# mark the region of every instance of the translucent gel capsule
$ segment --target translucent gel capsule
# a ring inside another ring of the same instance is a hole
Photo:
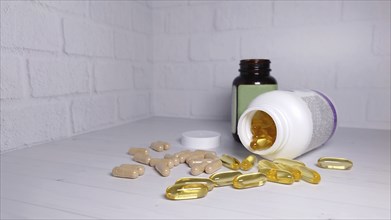
[[[181,200],[194,199],[201,198],[206,196],[208,192],[208,188],[206,184],[198,183],[193,183],[189,184],[185,183],[181,183],[179,184],[175,184],[171,186],[166,189],[166,198],[173,200]]]
[[[271,168],[278,169],[277,165],[274,163],[270,161],[266,160],[260,160],[258,163],[258,169],[267,168]]]
[[[274,122],[272,118],[266,112],[260,111],[256,111],[254,115],[253,116],[251,123],[251,132],[253,136],[251,141],[250,143],[250,147],[254,150],[265,150],[269,148],[274,144],[276,137],[276,127]]]
[[[295,181],[293,175],[290,173],[286,171],[282,170],[267,168],[261,168],[263,169],[259,169],[259,173],[264,174],[267,178],[268,181],[283,184],[291,184]]]
[[[175,184],[180,184],[180,183],[184,184],[199,183],[206,184],[207,186],[209,191],[210,191],[214,188],[215,182],[212,180],[207,178],[189,177],[183,177],[185,178],[181,178],[176,181]]]
[[[215,186],[223,186],[232,185],[233,183],[233,179],[237,176],[242,174],[241,172],[237,171],[229,171],[225,172],[215,173],[208,178],[215,182]]]
[[[295,181],[299,181],[301,178],[301,174],[300,170],[297,169],[293,167],[283,164],[277,163],[276,165],[278,169],[282,170],[287,171],[293,175]]]
[[[238,170],[240,167],[240,161],[237,159],[233,157],[226,154],[223,154],[220,159],[221,159],[221,160],[223,164],[223,166],[224,166],[233,170]]]
[[[284,158],[277,158],[272,161],[275,163],[279,163],[284,164],[290,166],[306,166],[303,162],[295,160],[288,159]]]
[[[257,157],[254,155],[250,155],[244,159],[240,164],[240,169],[245,170],[243,171],[247,171],[251,169],[257,162]]]
[[[311,169],[307,167],[301,166],[295,166],[293,167],[300,170],[302,175],[301,178],[303,180],[310,183],[314,184],[318,184],[320,182],[321,178],[320,174],[314,170]]]
[[[243,189],[247,188],[256,187],[264,185],[267,180],[267,178],[264,174],[260,173],[251,173],[247,174],[244,174],[236,176],[233,180],[233,187],[237,189]]]
[[[345,158],[327,157],[322,157],[321,159],[320,157],[317,163],[317,166],[323,168],[330,169],[343,170],[347,170],[352,168],[353,164],[353,162]]]

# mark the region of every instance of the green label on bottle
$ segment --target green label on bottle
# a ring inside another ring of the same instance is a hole
[[[236,131],[237,121],[246,109],[252,100],[261,94],[270,91],[277,90],[277,84],[266,84],[264,85],[240,85],[238,86],[237,95],[235,91],[235,95],[232,97],[235,97],[235,100],[233,100],[233,105],[237,105],[237,108],[233,107],[236,111],[232,111],[233,115],[232,126],[232,130],[235,134]]]

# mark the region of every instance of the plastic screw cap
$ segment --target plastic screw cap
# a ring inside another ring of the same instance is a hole
[[[189,131],[182,133],[181,143],[186,147],[200,149],[209,149],[218,147],[220,144],[220,138],[221,134],[217,132],[205,130],[195,130],[193,131]]]

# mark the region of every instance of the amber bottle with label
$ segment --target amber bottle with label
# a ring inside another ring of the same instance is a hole
[[[232,119],[231,117],[232,132],[234,139],[239,142],[240,141],[237,132],[237,128],[238,120],[249,104],[254,98],[263,93],[274,90],[277,90],[277,82],[270,74],[270,60],[266,59],[246,59],[240,61],[240,70],[239,68],[240,75],[234,79],[233,83],[232,92]]]

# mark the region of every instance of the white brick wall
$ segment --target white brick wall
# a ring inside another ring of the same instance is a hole
[[[151,61],[152,9],[142,2],[108,1],[1,1],[1,87],[1,152],[25,147],[107,127],[113,126],[151,116],[151,97],[153,78]]]
[[[153,114],[198,118],[229,119],[229,98],[233,79],[239,75],[238,71],[240,59],[259,58],[269,58],[271,62],[272,74],[278,81],[280,89],[312,88],[323,91],[335,100],[339,113],[339,126],[390,129],[390,25],[390,1],[187,1],[173,1],[168,3],[159,1],[150,3],[153,10],[153,58],[154,67]],[[180,39],[188,39],[189,46],[178,46]],[[212,79],[211,85],[207,80],[199,81],[195,78]],[[169,100],[170,96],[181,104],[176,104]],[[208,66],[204,70],[200,70],[202,66]],[[173,53],[178,55],[173,59]]]
[[[89,90],[89,76],[86,62],[77,60],[69,60],[65,59],[57,60],[39,59],[31,58],[28,63],[31,88],[31,95],[34,97],[46,97],[79,93],[87,93]]]
[[[232,80],[238,75],[239,59],[258,58],[271,58],[272,75],[279,81],[279,89],[311,88],[323,91],[335,101],[339,114],[340,126],[390,129],[390,1],[200,1],[41,1],[1,1],[1,152],[32,145],[120,124],[154,115],[164,116],[216,119],[229,119],[231,86]]]

